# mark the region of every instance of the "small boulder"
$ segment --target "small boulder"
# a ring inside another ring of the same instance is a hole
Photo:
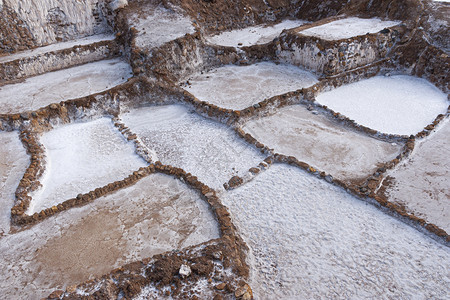
[[[188,265],[182,264],[184,265],[181,265],[179,272],[180,275],[184,278],[184,277],[188,277],[191,273],[192,272],[190,267]]]
[[[128,5],[128,1],[126,0],[115,0],[110,3],[110,9],[113,11],[123,8]]]

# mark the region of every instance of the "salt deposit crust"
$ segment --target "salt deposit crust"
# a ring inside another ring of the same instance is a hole
[[[422,218],[434,224],[450,233],[450,158],[450,123],[447,118],[447,122],[439,128],[437,132],[425,140],[418,142],[413,154],[393,171],[388,175],[394,178],[392,187],[388,189],[389,200],[395,203],[404,205],[409,211]]]
[[[111,34],[98,34],[100,35],[95,35],[65,42],[58,43],[30,50],[19,52],[11,55],[0,57],[0,63],[2,63],[24,58],[36,56],[40,54],[71,48],[75,46],[80,46],[87,45],[103,41],[107,41],[114,40],[115,36]]]
[[[450,250],[407,225],[383,213],[375,207],[356,199],[342,190],[312,176],[296,168],[284,165],[275,165],[245,185],[228,193],[223,198],[224,204],[229,207],[236,224],[251,249],[251,285],[257,299],[312,299],[318,297],[332,299],[363,299],[367,298],[388,299],[445,299],[450,291]]]
[[[283,30],[298,27],[306,23],[306,21],[302,20],[285,20],[280,23],[272,26],[253,26],[241,29],[225,32],[220,33],[220,34],[208,37],[206,39],[209,43],[223,46],[236,47],[242,47],[255,45],[262,44],[270,42],[275,38],[280,35]]]
[[[69,40],[100,33],[107,31],[106,22],[95,18],[93,11],[96,7],[98,0],[84,0],[80,1],[62,0],[48,0],[44,1],[38,0],[1,0],[18,14],[20,20],[23,21],[33,34],[33,37],[39,45],[54,43],[59,40]],[[59,26],[55,26],[57,22]]]
[[[135,39],[136,46],[140,48],[151,48],[160,46],[165,43],[176,39],[187,34],[191,34],[195,32],[195,28],[193,27],[192,22],[189,18],[168,9],[161,7],[154,7],[151,6],[142,8],[144,12],[140,15],[136,15],[132,16],[131,21],[132,26],[138,30],[138,34]]]
[[[135,109],[122,115],[123,122],[129,127],[132,132],[136,133],[147,147],[153,149],[162,163],[181,168],[195,176],[202,182],[215,189],[223,189],[223,184],[235,175],[244,176],[250,168],[259,164],[265,157],[251,146],[238,138],[235,132],[223,125],[199,116],[180,105],[169,105],[157,107],[146,107]]]
[[[346,129],[322,115],[316,115],[309,111],[303,106],[297,105],[283,108],[273,115],[252,120],[243,125],[243,130],[250,134],[260,142],[277,152],[288,156],[292,156],[334,176],[342,180],[361,179],[374,173],[381,163],[392,160],[400,153],[401,145],[392,144],[374,139],[362,134]]]
[[[197,244],[220,237],[217,223],[206,202],[200,199],[198,194],[179,181],[166,175],[153,174],[142,179],[134,185],[109,195],[99,198],[90,204],[63,212],[36,225],[33,228],[0,238],[0,273],[0,294],[7,299],[38,299],[45,297],[55,289],[64,289],[69,286],[106,273],[127,263],[149,257],[156,254]]]
[[[311,86],[318,82],[316,77],[311,73],[297,67],[289,65],[277,64],[270,62],[262,62],[247,66],[238,66],[230,65],[211,70],[202,74],[198,74],[189,79],[189,85],[183,88],[192,94],[200,100],[205,101],[223,108],[238,110],[244,109],[252,105],[271,97]]]
[[[109,89],[124,82],[132,76],[130,65],[118,59],[111,60],[104,60],[66,69],[48,73],[26,79],[24,82],[2,86],[0,88],[0,113],[16,113],[29,110],[37,110],[37,109],[53,103],[86,96]]]
[[[10,224],[11,207],[14,205],[15,195],[15,191],[24,173],[30,162],[29,158],[24,148],[21,143],[17,132],[0,132],[0,237],[9,232]]]
[[[121,180],[140,168],[146,166],[145,161],[135,154],[133,144],[127,143],[115,128],[109,118],[103,118],[84,123],[76,123],[59,127],[42,135],[41,142],[46,150],[46,170],[41,182],[43,187],[34,194],[27,213],[32,214],[75,197],[80,193],[85,193],[117,180]]]
[[[316,97],[317,102],[356,121],[357,123],[378,131],[389,134],[410,135],[422,131],[424,127],[433,122],[437,115],[445,113],[449,104],[447,100],[447,95],[424,79],[403,75],[394,76],[378,76],[353,83],[322,93]]]
[[[364,35],[368,33],[376,33],[386,28],[392,27],[400,24],[400,21],[384,21],[376,18],[368,19],[353,17],[343,19],[334,21],[318,26],[299,31],[300,34],[308,36],[312,36],[328,40],[335,40],[346,39],[357,36]]]

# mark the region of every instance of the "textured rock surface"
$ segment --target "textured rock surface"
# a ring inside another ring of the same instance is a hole
[[[98,8],[99,0],[82,0],[78,1],[64,0],[60,1],[54,0],[4,0],[3,5],[3,10],[5,14],[7,10],[14,13],[9,15],[13,22],[20,25],[28,31],[24,32],[30,35],[34,45],[39,46],[95,34],[107,31],[107,27],[104,19],[99,16],[100,12]],[[4,36],[10,36],[12,32],[4,32],[5,28],[1,31]]]

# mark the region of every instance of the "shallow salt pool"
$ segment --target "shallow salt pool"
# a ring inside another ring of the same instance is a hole
[[[216,105],[223,108],[238,110],[244,109],[252,105],[271,97],[311,86],[318,82],[316,76],[309,72],[294,66],[281,64],[277,64],[270,62],[262,62],[247,66],[241,66],[229,65],[222,67],[200,74],[195,75],[189,79],[189,85],[183,88],[199,99]]]
[[[157,254],[202,243],[220,237],[217,222],[207,203],[200,198],[198,194],[180,181],[166,175],[158,174],[151,174],[129,187],[99,198],[87,205],[70,209],[43,221],[32,228],[0,238],[0,278],[0,294],[6,299],[40,299],[49,295],[53,290],[65,288],[105,274],[128,263],[150,257]]]
[[[298,27],[306,23],[306,21],[300,20],[285,20],[280,23],[276,24],[272,26],[266,26],[262,25],[249,27],[225,32],[212,36],[206,38],[207,42],[214,44],[223,46],[236,47],[242,47],[255,45],[267,43],[271,41],[275,38],[280,35],[283,30]]]
[[[266,157],[238,137],[234,131],[222,124],[201,117],[180,105],[169,105],[157,107],[144,107],[132,110],[122,115],[123,122],[140,138],[147,147],[155,151],[158,158],[162,163],[182,168],[186,171],[198,177],[200,181],[215,189],[223,189],[223,184],[236,175],[242,176],[248,173],[249,168],[257,166]]]
[[[392,27],[400,24],[400,21],[385,21],[375,18],[365,19],[353,17],[343,19],[334,21],[321,25],[298,31],[298,33],[308,36],[313,36],[328,40],[336,40],[345,39],[369,33],[376,33],[386,28]]]
[[[30,160],[20,140],[17,132],[0,132],[0,237],[9,232],[10,224],[11,209],[14,205],[16,189],[30,162]]]
[[[0,86],[0,113],[16,113],[24,111],[35,110],[50,104],[86,96],[106,90],[125,82],[132,76],[131,67],[126,63],[119,59],[111,59],[86,64],[57,71],[47,73],[26,79],[22,82]]]
[[[448,119],[445,123],[438,127],[438,130],[429,137],[423,140],[417,142],[416,146],[412,155],[395,169],[386,175],[392,177],[392,185],[387,192],[390,201],[403,205],[410,212],[438,226],[448,232],[450,232],[450,140],[450,122]]]
[[[368,298],[387,299],[445,299],[450,291],[450,250],[409,226],[385,214],[376,208],[351,196],[341,189],[331,185],[297,168],[284,165],[275,165],[248,183],[228,193],[222,197],[224,204],[228,206],[237,228],[242,234],[251,250],[249,260],[251,268],[251,277],[250,282],[256,299],[313,299],[317,298],[338,299],[364,299]]]
[[[384,133],[404,135],[416,134],[429,124],[433,122],[437,115],[445,113],[449,104],[446,94],[424,79],[403,75],[379,76],[342,86],[333,90],[322,93],[316,97],[316,101],[354,120],[359,124]]]
[[[147,164],[134,151],[134,147],[131,143],[127,143],[123,137],[114,127],[109,117],[83,123],[75,123],[58,127],[42,135],[41,142],[46,150],[46,169],[41,181],[42,187],[34,193],[27,214],[32,214],[75,197],[80,193],[86,193],[109,183],[123,179]]]
[[[272,115],[251,120],[243,126],[243,130],[250,134],[260,142],[277,152],[288,156],[292,156],[342,180],[353,180],[365,178],[370,175],[383,163],[392,160],[400,153],[401,145],[380,141],[346,128],[323,115],[315,114],[301,104],[282,108]]]

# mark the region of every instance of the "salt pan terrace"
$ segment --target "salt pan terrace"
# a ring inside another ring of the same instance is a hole
[[[111,119],[107,118],[103,118],[84,123],[76,123],[58,127],[44,134],[41,138],[41,142],[46,150],[46,170],[41,180],[42,188],[35,192],[28,211],[30,215],[74,197],[81,193],[85,193],[117,180],[121,180],[140,168],[147,165],[145,161],[135,154],[133,145],[126,142],[122,135],[112,124]]]
[[[341,189],[330,185],[297,168],[284,165],[275,165],[248,183],[226,194],[223,201],[229,207],[236,224],[250,248],[249,262],[252,270],[250,282],[256,299],[311,299],[319,296],[327,298],[426,298],[445,299],[449,292],[450,276],[448,272],[450,265],[450,250],[407,225],[385,214],[373,206],[351,196]]]
[[[133,15],[128,21],[132,27],[136,28],[138,32],[136,39],[136,46],[140,48],[147,49],[161,46],[165,43],[173,40],[187,34],[191,34],[196,32],[191,20],[187,17],[181,14],[163,7],[149,4],[139,4],[139,13]]]
[[[383,142],[354,131],[341,125],[316,111],[309,111],[303,104],[282,108],[272,115],[265,117],[256,118],[247,122],[243,127],[244,132],[251,134],[255,139],[278,153],[294,157],[339,179],[348,181],[362,179],[372,174],[382,163],[393,159],[400,153],[401,145],[394,143]]]
[[[30,162],[29,158],[23,146],[22,145],[17,132],[0,132],[0,155],[1,159],[0,164],[0,238],[9,232],[10,224],[11,207],[14,205],[15,195],[15,190],[18,184]]]
[[[376,18],[366,19],[351,17],[334,21],[321,25],[298,31],[302,35],[318,37],[327,40],[336,40],[345,39],[369,33],[375,33],[387,28],[400,24],[402,22],[396,21],[384,21]]]
[[[255,45],[262,44],[270,42],[275,38],[279,36],[283,30],[298,27],[306,23],[306,21],[300,20],[285,20],[277,24],[271,26],[267,25],[263,25],[248,27],[231,31],[223,32],[219,34],[212,36],[206,38],[207,42],[214,44],[223,46],[238,47],[242,47]]]
[[[28,78],[23,82],[0,86],[0,113],[6,114],[26,111],[35,110],[53,103],[86,96],[107,90],[128,80],[132,75],[130,66],[126,63],[119,59],[112,59],[110,60],[104,60],[70,68],[52,72]]]
[[[166,175],[152,174],[132,186],[95,200],[93,203],[63,212],[36,225],[31,229],[0,237],[0,275],[2,279],[0,286],[1,296],[10,299],[47,297],[54,289],[65,289],[71,286],[104,274],[127,263],[152,256],[156,254],[197,244],[219,237],[217,224],[207,204],[192,190],[180,181]]]
[[[215,189],[223,189],[223,184],[227,182],[235,175],[243,176],[247,174],[249,169],[256,166],[266,158],[265,156],[239,138],[235,132],[222,124],[201,117],[180,105],[168,105],[166,106],[156,106],[133,109],[121,116],[123,121],[142,141],[147,147],[155,152],[158,160],[165,164],[181,168],[198,177],[200,181]]]
[[[268,98],[288,92],[293,91],[311,86],[317,83],[317,78],[312,74],[300,68],[289,65],[277,64],[270,62],[262,62],[247,66],[240,66],[230,65],[221,67],[202,74],[196,74],[185,83],[184,89],[192,94],[200,100],[225,108],[237,110],[241,110],[258,103]]]
[[[425,79],[403,75],[378,76],[342,86],[333,90],[322,93],[316,97],[317,102],[327,106],[331,109],[344,115],[359,124],[384,133],[404,135],[413,135],[423,130],[423,128],[432,123],[438,114],[445,114],[448,107],[447,95],[438,89]]]
[[[389,199],[395,203],[405,206],[407,210],[444,229],[445,231],[450,232],[450,208],[449,204],[450,196],[450,162],[448,158],[450,157],[450,121],[447,119],[446,123],[439,126],[431,136],[423,140],[419,141],[411,157],[406,160],[397,168],[388,174],[388,181],[392,181],[386,191]]]

